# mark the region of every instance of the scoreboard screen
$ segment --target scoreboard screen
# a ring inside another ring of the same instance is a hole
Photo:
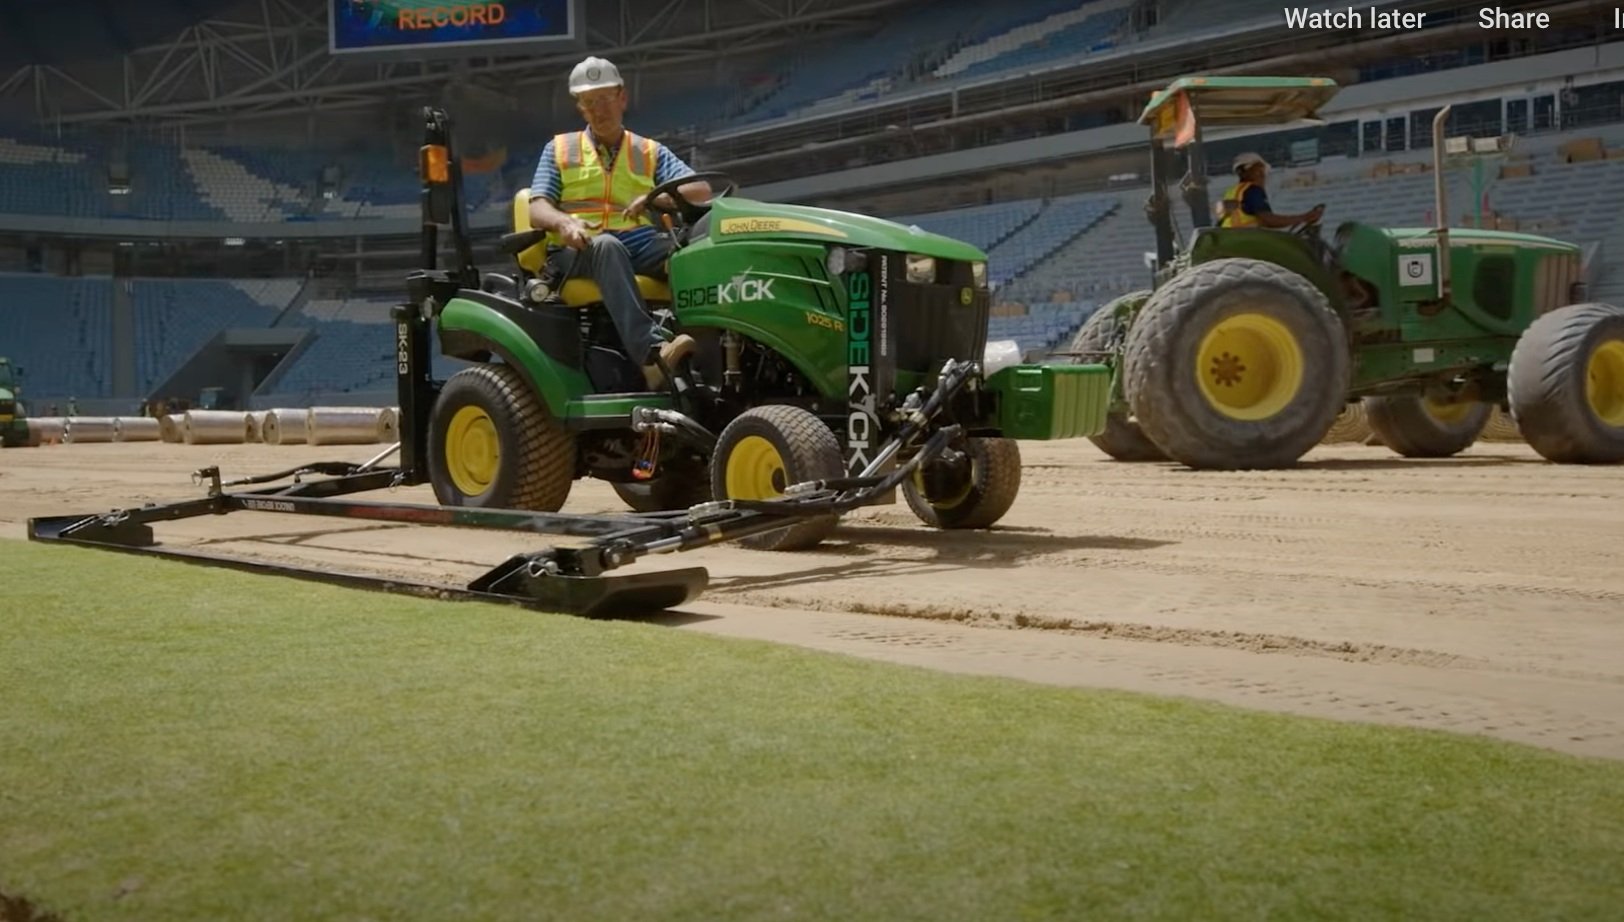
[[[330,50],[334,53],[379,52],[410,52],[414,58],[448,48],[464,54],[479,54],[481,48],[490,48],[492,54],[512,53],[515,45],[568,45],[577,43],[582,34],[577,13],[577,0],[329,0]]]

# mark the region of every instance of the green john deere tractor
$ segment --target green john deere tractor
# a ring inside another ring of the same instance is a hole
[[[669,334],[687,333],[699,343],[695,355],[667,371],[667,387],[650,392],[640,368],[624,353],[594,281],[545,277],[545,234],[530,227],[527,190],[513,200],[514,230],[501,243],[517,264],[510,275],[476,270],[463,220],[460,172],[446,113],[428,108],[421,160],[425,182],[424,269],[411,277],[411,300],[436,329],[440,353],[471,363],[411,402],[430,407],[403,406],[402,460],[407,470],[424,468],[442,506],[557,511],[584,476],[607,481],[636,513],[672,512],[722,500],[772,501],[793,485],[873,476],[918,461],[899,487],[917,518],[937,528],[986,528],[1006,514],[1020,486],[1021,462],[1016,440],[1085,437],[1103,430],[1112,372],[1105,365],[988,365],[986,254],[964,242],[858,214],[748,200],[720,173],[699,173],[652,190],[649,206],[674,243],[667,281],[639,276],[639,288]],[[837,517],[825,514],[744,541],[772,550],[810,547],[829,533]],[[450,223],[461,266],[449,272],[434,269],[437,226]],[[705,204],[685,200],[681,186],[705,179],[715,193]],[[402,370],[414,366],[406,320],[398,318]],[[938,434],[951,439],[925,457],[920,448]],[[874,502],[895,502],[893,488]]]
[[[6,357],[0,357],[0,447],[25,447],[29,441],[29,432],[25,408],[20,399],[22,370],[12,365]]]
[[[1343,408],[1361,400],[1372,429],[1385,445],[1405,457],[1448,457],[1475,443],[1496,404],[1510,411],[1527,443],[1548,460],[1572,464],[1624,461],[1624,309],[1584,301],[1578,246],[1528,234],[1448,227],[1443,165],[1445,107],[1434,119],[1436,228],[1379,228],[1353,221],[1341,223],[1328,243],[1314,224],[1283,230],[1215,227],[1203,148],[1203,130],[1287,124],[1314,117],[1339,88],[1328,78],[1184,77],[1154,95],[1139,120],[1151,128],[1152,195],[1146,206],[1157,239],[1153,287],[1123,296],[1099,309],[1076,335],[1071,353],[1114,366],[1112,412],[1094,444],[1118,460],[1171,460],[1202,469],[1289,467],[1323,439]],[[1179,186],[1192,217],[1192,240],[1177,242],[1168,191],[1174,149],[1185,148],[1188,168]]]

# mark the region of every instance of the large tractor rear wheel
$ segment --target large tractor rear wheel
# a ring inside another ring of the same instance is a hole
[[[1476,401],[1442,402],[1420,394],[1365,397],[1364,406],[1370,427],[1383,444],[1401,456],[1415,458],[1441,458],[1453,456],[1474,444],[1488,423],[1492,410],[1492,405]]]
[[[1615,463],[1624,460],[1624,310],[1607,304],[1592,303],[1566,306],[1538,318],[1521,336],[1513,352],[1508,371],[1508,394],[1512,415],[1525,440],[1542,456],[1556,463]]]
[[[722,431],[711,462],[711,491],[716,499],[768,500],[781,497],[789,485],[803,482],[839,478],[845,475],[839,442],[824,421],[805,409],[783,405],[771,405],[750,409],[733,420]],[[742,544],[758,550],[789,551],[804,550],[816,546],[838,526],[838,515],[813,517],[782,529],[741,539]]]
[[[463,368],[446,382],[431,412],[428,453],[431,483],[439,503],[450,506],[515,509],[550,512],[560,510],[570,493],[576,466],[575,437],[557,423],[516,370],[500,363]]]
[[[1108,415],[1104,429],[1100,434],[1088,438],[1096,447],[1115,460],[1126,462],[1165,461],[1167,456],[1143,432],[1137,423],[1124,412],[1113,412]],[[1092,353],[1111,354],[1116,352],[1123,335],[1122,324],[1116,313],[1119,308],[1144,303],[1152,293],[1148,290],[1140,290],[1121,296],[1098,309],[1083,325],[1074,338],[1069,351],[1076,353]],[[1118,360],[1115,379],[1119,388],[1123,383],[1123,371]],[[1097,358],[1079,357],[1079,362],[1094,362]]]
[[[1174,460],[1196,469],[1265,469],[1289,466],[1323,439],[1345,404],[1351,366],[1343,326],[1322,293],[1304,278],[1274,264],[1253,259],[1229,258],[1198,264],[1156,292],[1137,317],[1126,341],[1125,388],[1130,407],[1144,433]]]
[[[1007,513],[1017,496],[1021,479],[1021,458],[1016,440],[1000,438],[970,438],[946,460],[938,460],[903,482],[902,489],[907,504],[922,522],[938,529],[982,529],[991,527]]]

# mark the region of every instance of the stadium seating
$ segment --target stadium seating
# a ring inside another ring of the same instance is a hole
[[[109,196],[105,175],[96,171],[98,160],[91,151],[76,145],[67,145],[31,137],[26,133],[19,132],[0,137],[0,213],[67,217],[99,215]]]
[[[985,250],[992,248],[1035,218],[1043,207],[1040,199],[996,203],[927,214],[895,216],[889,219],[905,225],[916,225],[927,231],[963,240]]]
[[[1184,0],[1184,2],[1168,4],[1161,21],[1149,34],[1161,34],[1192,33],[1232,26],[1266,18],[1278,22],[1282,16],[1280,3],[1275,0],[1230,0],[1222,5],[1196,0]],[[1395,3],[1377,4],[1390,7]]]
[[[269,386],[260,390],[262,394],[294,400],[312,400],[321,394],[386,389],[394,385],[394,344],[388,328],[377,324],[351,322],[344,320],[329,320],[314,325],[315,339],[293,358],[290,368]]]
[[[225,329],[269,326],[299,291],[298,280],[134,279],[129,284],[135,331],[134,349],[137,386],[143,394],[158,386],[216,334]]]
[[[1025,313],[996,315],[989,321],[988,342],[1011,340],[1016,342],[1023,356],[1040,355],[1065,349],[1079,327],[1098,306],[1097,302],[1089,300],[1073,301],[1067,300],[1024,307]]]
[[[973,79],[1005,68],[1004,56],[1037,41],[1059,50],[1059,55],[1081,55],[1126,20],[1120,10],[1101,16],[1104,9],[1124,4],[1127,0],[1038,0],[1009,7],[967,0],[943,0],[923,7],[897,13],[880,30],[858,40],[840,39],[811,45],[774,76],[782,89],[737,112],[730,124],[747,125],[793,115],[804,117],[870,100],[929,81],[934,83],[949,78]],[[1063,30],[1087,22],[1096,22],[1092,29],[1059,35]],[[1013,67],[1027,63],[1017,58]]]
[[[1076,8],[1055,12],[1040,20],[1013,27],[960,50],[933,71],[933,76],[940,78],[959,76],[969,78],[1046,63],[1072,56],[1079,56],[1108,47],[1116,33],[1128,23],[1130,0],[1099,0]]]
[[[1116,208],[1116,202],[1091,195],[1073,195],[1050,200],[1036,218],[989,251],[989,281],[999,287],[1024,273],[1099,222]]]
[[[112,353],[112,280],[107,277],[64,278],[24,274],[4,273],[0,275],[0,353],[26,370],[24,389],[30,400],[105,397],[111,394],[110,357]]]

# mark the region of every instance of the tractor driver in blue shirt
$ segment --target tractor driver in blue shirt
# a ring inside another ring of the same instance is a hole
[[[655,357],[671,367],[695,350],[696,342],[685,333],[666,343],[657,331],[637,288],[635,274],[664,279],[672,241],[654,228],[646,213],[647,192],[666,182],[695,172],[661,142],[634,134],[622,124],[628,96],[617,67],[603,58],[588,57],[573,68],[568,87],[586,124],[586,129],[558,134],[543,148],[533,180],[529,208],[532,227],[549,231],[548,272],[560,281],[575,276],[594,279],[629,357],[641,366],[649,389],[658,389],[665,381]],[[697,180],[678,189],[687,201],[704,201],[712,195],[709,185]]]
[[[1238,181],[1226,191],[1219,203],[1218,227],[1231,228],[1264,227],[1269,228],[1288,228],[1298,224],[1313,224],[1318,222],[1323,213],[1323,206],[1317,206],[1308,212],[1294,215],[1282,215],[1273,213],[1264,184],[1269,165],[1260,155],[1248,152],[1238,156],[1232,165]]]

